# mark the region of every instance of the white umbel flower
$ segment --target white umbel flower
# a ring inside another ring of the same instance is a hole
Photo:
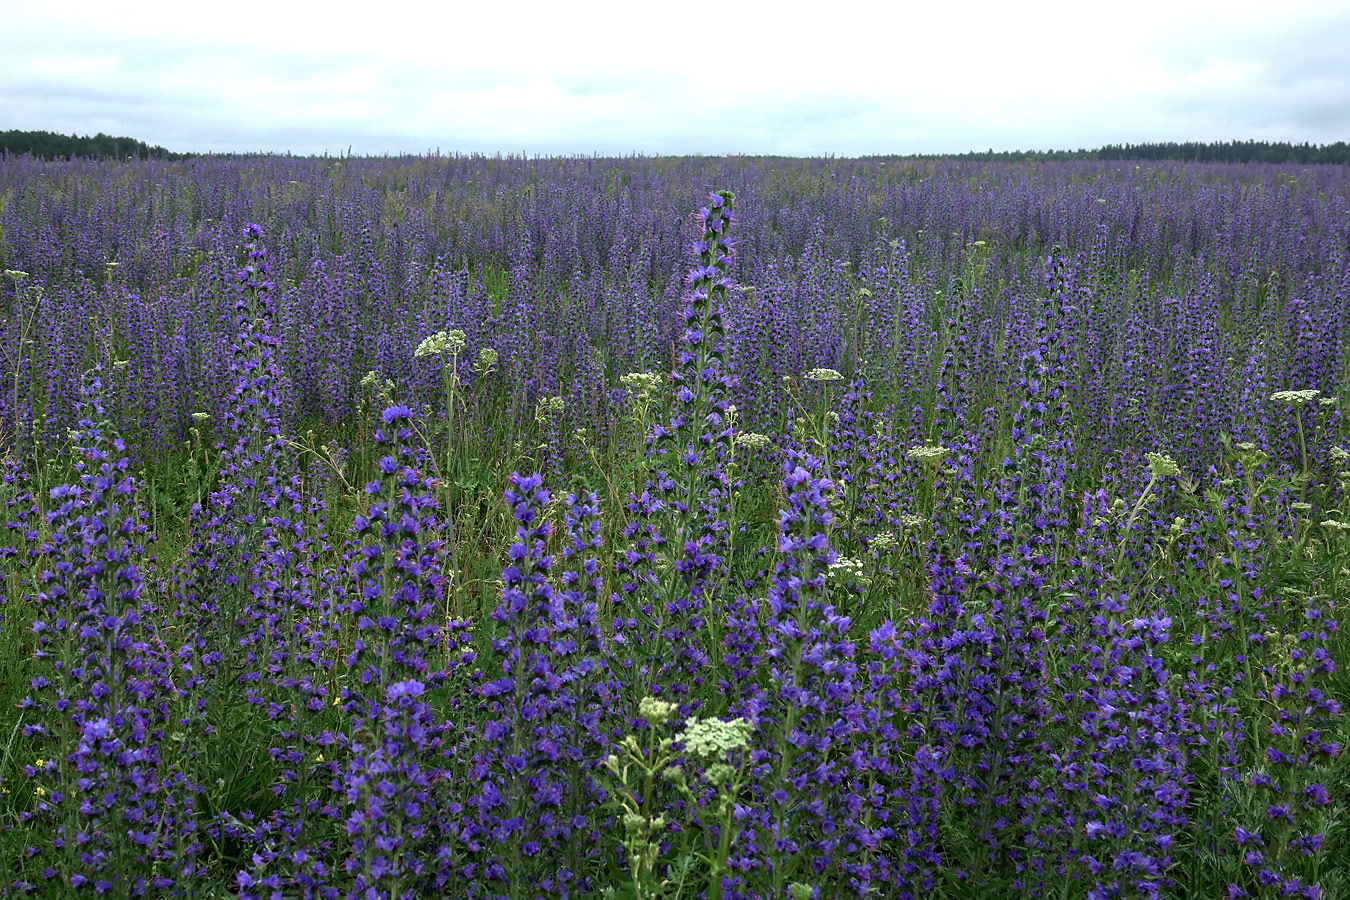
[[[1305,390],[1279,391],[1270,395],[1270,400],[1277,403],[1293,407],[1300,407],[1309,403],[1318,397],[1321,392],[1315,389]]]
[[[1182,474],[1180,469],[1176,462],[1168,455],[1154,452],[1145,453],[1153,478],[1178,477]]]
[[[767,436],[763,434],[752,432],[744,432],[737,435],[735,441],[738,446],[751,450],[758,450],[768,447],[771,443],[771,439]]]
[[[686,753],[705,759],[721,759],[726,753],[745,748],[749,743],[754,724],[743,718],[728,720],[713,718],[696,718],[689,721],[675,740],[683,743]]]
[[[439,356],[447,354],[457,355],[465,350],[466,344],[466,335],[462,330],[454,329],[449,331],[441,331],[426,338],[419,344],[414,353],[415,358],[421,358],[434,355]]]
[[[911,448],[905,452],[908,458],[923,463],[938,463],[951,452],[950,448],[939,445],[925,444],[925,445]]]
[[[843,379],[843,375],[836,370],[829,368],[815,368],[805,373],[805,378],[812,381],[827,382],[838,381]]]

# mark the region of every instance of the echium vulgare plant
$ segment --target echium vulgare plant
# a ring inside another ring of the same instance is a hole
[[[1324,895],[1318,880],[1318,863],[1325,840],[1323,827],[1332,798],[1327,786],[1327,763],[1338,757],[1342,749],[1332,729],[1342,714],[1341,704],[1327,689],[1337,666],[1328,648],[1339,625],[1324,601],[1307,597],[1301,621],[1291,614],[1287,634],[1269,633],[1264,639],[1276,645],[1268,654],[1270,665],[1263,671],[1261,695],[1271,718],[1264,744],[1264,764],[1247,774],[1246,782],[1254,798],[1252,817],[1233,831],[1246,870],[1242,883],[1229,886],[1229,897],[1302,897],[1314,900]]]
[[[625,559],[626,589],[637,595],[629,601],[650,619],[651,638],[639,638],[645,661],[638,666],[636,696],[669,694],[686,706],[685,696],[702,684],[708,657],[702,646],[719,642],[715,634],[706,643],[699,634],[714,622],[706,613],[716,590],[713,574],[723,566],[719,551],[728,483],[720,461],[733,440],[727,418],[732,378],[723,371],[725,337],[721,311],[732,283],[730,276],[733,193],[717,190],[696,216],[703,230],[693,247],[696,262],[687,277],[690,287],[686,296],[675,369],[670,374],[673,414],[668,424],[655,426],[649,436],[654,455],[650,463],[653,475],[647,490],[629,507],[636,520],[628,530],[634,546]]]
[[[1181,738],[1185,726],[1182,708],[1173,696],[1167,666],[1157,652],[1168,641],[1171,619],[1157,614],[1122,622],[1112,614],[1123,610],[1123,604],[1106,597],[1092,621],[1092,637],[1084,642],[1083,651],[1101,664],[1088,674],[1080,725],[1087,753],[1081,788],[1086,803],[1074,804],[1081,812],[1078,861],[1090,876],[1089,900],[1113,900],[1119,898],[1157,898],[1168,884],[1174,838],[1186,825],[1187,780]]]
[[[38,560],[41,511],[34,495],[35,488],[23,464],[16,458],[4,458],[0,463],[0,570],[4,571],[0,579],[0,622],[6,621],[6,615],[14,617],[14,609],[5,609],[10,603],[16,606],[28,587],[28,576],[33,565]]]
[[[279,776],[270,789],[282,803],[261,825],[232,821],[229,828],[246,827],[259,845],[254,870],[268,869],[282,883],[308,897],[323,880],[316,847],[333,818],[329,774],[337,736],[331,728],[334,713],[329,699],[334,668],[339,659],[336,600],[344,594],[324,587],[332,578],[319,571],[324,547],[314,538],[322,533],[323,503],[314,497],[302,500],[299,475],[275,489],[274,508],[267,509],[258,555],[249,568],[251,603],[245,611],[250,630],[239,638],[246,650],[240,691],[254,708],[248,726],[265,746]]]
[[[856,670],[853,644],[847,637],[849,618],[838,615],[829,602],[826,574],[836,557],[829,544],[831,482],[821,475],[822,464],[809,454],[797,452],[784,463],[783,491],[787,501],[779,516],[779,558],[768,593],[766,657],[772,682],[758,726],[772,741],[768,748],[755,751],[752,772],[765,799],[760,844],[768,864],[773,897],[784,897],[789,885],[839,866],[849,823],[858,819],[845,765],[849,735],[858,717],[854,696]]]
[[[43,612],[33,627],[38,642],[29,696],[20,704],[24,733],[40,756],[26,767],[36,799],[26,817],[31,841],[27,856],[40,870],[39,882],[15,885],[22,893],[34,890],[61,897],[82,888],[113,897],[142,896],[193,876],[194,857],[186,792],[175,788],[159,757],[175,694],[165,653],[153,626],[157,615],[145,596],[142,559],[147,536],[123,444],[104,417],[102,374],[97,368],[84,376],[80,421],[73,437],[77,482],[52,488],[51,537],[43,549],[43,567],[37,601]]]
[[[1070,410],[1067,383],[1073,364],[1069,332],[1073,318],[1073,278],[1063,261],[1050,260],[1044,293],[1010,323],[1007,342],[1019,365],[1007,402],[1011,419],[1011,452],[1002,459],[999,475],[969,514],[961,514],[964,552],[953,561],[930,566],[931,602],[916,658],[915,699],[949,777],[942,778],[944,796],[955,810],[959,828],[981,845],[948,871],[974,892],[1032,889],[1041,881],[1049,854],[1040,820],[1053,805],[1054,784],[1044,776],[1048,770],[1046,728],[1050,720],[1045,633],[1048,582],[1056,556],[1055,537],[1063,523],[1061,505],[1072,451],[1066,427]]]
[[[439,832],[434,825],[433,783],[439,778],[444,729],[430,706],[430,691],[448,677],[448,667],[430,664],[442,633],[435,616],[443,589],[432,482],[421,474],[408,407],[392,406],[383,411],[375,442],[387,451],[377,464],[379,477],[365,486],[371,504],[351,525],[361,543],[351,572],[357,589],[348,609],[358,629],[348,664],[354,680],[342,688],[341,703],[351,725],[343,740],[347,757],[342,785],[347,807],[346,834],[352,844],[343,868],[351,878],[348,897],[393,898],[416,895],[431,882]]]
[[[311,768],[301,764],[302,749],[296,743],[331,743],[332,733],[314,731],[312,727],[328,704],[328,681],[337,657],[334,593],[323,589],[323,574],[319,570],[323,548],[314,541],[323,527],[306,527],[309,521],[323,516],[323,503],[313,497],[303,502],[293,487],[286,489],[287,506],[269,517],[262,557],[276,582],[268,593],[272,602],[261,616],[259,631],[265,632],[266,657],[259,653],[259,674],[274,687],[265,693],[268,719],[279,724],[277,736],[284,746],[269,748],[273,758],[284,764],[283,781],[298,785],[297,799],[305,798]]]
[[[924,723],[911,714],[913,708],[907,671],[916,664],[906,651],[904,636],[888,619],[870,632],[866,666],[859,665],[858,716],[846,765],[856,772],[858,811],[852,819],[850,837],[857,847],[853,858],[844,862],[851,890],[861,896],[890,891],[903,900],[927,896],[935,890],[935,870],[940,867],[938,826],[942,773],[941,758],[924,739]]]
[[[193,507],[193,537],[185,599],[190,606],[182,614],[195,617],[204,668],[223,672],[227,679],[235,675],[238,632],[244,628],[244,607],[258,599],[249,588],[250,565],[256,570],[262,542],[264,509],[275,505],[284,448],[281,432],[281,373],[275,328],[274,286],[259,225],[246,225],[245,264],[236,272],[239,292],[234,304],[236,334],[231,349],[230,374],[233,378],[227,424],[232,441],[220,443],[220,481],[205,507]]]
[[[517,526],[502,575],[502,596],[491,617],[495,626],[488,669],[477,690],[484,711],[480,746],[471,766],[471,777],[478,782],[475,813],[468,813],[463,835],[470,849],[484,853],[483,874],[491,895],[517,900],[555,892],[565,895],[576,873],[565,858],[574,825],[568,816],[574,784],[566,772],[577,736],[574,725],[590,717],[574,693],[575,674],[567,659],[571,637],[557,633],[565,618],[551,579],[553,560],[545,547],[553,531],[546,512],[551,497],[538,473],[523,476],[513,472],[505,498]]]
[[[231,370],[235,380],[227,423],[234,443],[222,448],[222,478],[224,486],[220,500],[228,505],[234,517],[233,530],[243,535],[256,524],[267,499],[267,490],[275,484],[277,463],[283,447],[280,431],[282,377],[279,358],[279,341],[275,334],[275,287],[263,244],[260,226],[246,225],[245,265],[238,271],[239,294],[235,303],[236,333]],[[239,554],[249,554],[254,548],[248,544],[238,547]]]
[[[972,757],[965,766],[965,801],[973,811],[977,835],[987,846],[970,875],[979,887],[989,863],[1010,862],[1013,888],[1025,889],[1040,881],[1048,850],[1037,838],[1039,818],[1053,802],[1053,783],[1044,777],[1047,748],[1043,732],[1050,718],[1045,631],[1049,601],[1047,588],[1056,557],[1055,536],[1067,525],[1061,506],[1074,453],[1068,427],[1072,406],[1069,383],[1074,366],[1072,333],[1076,314],[1076,272],[1069,260],[1053,257],[1047,261],[1043,289],[1010,338],[1020,343],[1018,375],[1011,394],[1013,449],[994,488],[995,503],[983,552],[993,577],[976,582],[976,602],[988,602],[983,661],[988,679],[978,691],[982,702],[968,706],[967,735]]]
[[[558,592],[561,616],[555,627],[555,653],[564,666],[563,676],[568,684],[565,702],[559,706],[566,723],[562,752],[568,764],[572,780],[562,812],[570,818],[573,860],[589,854],[596,844],[595,823],[588,817],[598,800],[586,769],[597,765],[607,744],[605,730],[610,712],[618,696],[618,687],[610,672],[607,648],[598,615],[603,584],[598,556],[603,525],[597,495],[593,492],[582,495],[567,494],[564,524],[568,542],[561,554]]]

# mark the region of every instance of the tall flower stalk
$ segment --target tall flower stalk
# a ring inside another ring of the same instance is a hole
[[[418,454],[412,448],[411,412],[402,406],[384,409],[375,442],[387,451],[377,464],[379,478],[366,485],[371,505],[353,522],[353,533],[362,541],[351,572],[358,590],[349,607],[358,631],[348,665],[356,681],[342,689],[341,703],[351,725],[344,739],[348,760],[343,778],[351,852],[343,866],[352,879],[348,896],[355,898],[399,898],[427,887],[431,874],[425,860],[435,855],[432,784],[440,777],[442,729],[429,702],[431,689],[446,679],[448,672],[431,658],[443,636],[436,618],[442,586],[432,484],[418,470]]]
[[[829,604],[827,573],[836,557],[829,544],[831,482],[821,475],[821,462],[808,454],[797,454],[784,463],[783,491],[787,501],[779,515],[778,561],[768,594],[766,659],[772,682],[761,727],[772,737],[772,745],[756,767],[768,805],[762,842],[771,870],[772,897],[783,897],[791,884],[839,863],[843,816],[849,797],[842,749],[857,712],[853,705],[854,678],[853,645],[846,636],[850,623]]]
[[[721,464],[733,438],[728,417],[730,376],[723,372],[724,334],[722,310],[730,286],[733,195],[730,191],[717,191],[696,217],[703,231],[692,247],[696,264],[689,270],[676,365],[669,378],[674,401],[670,422],[654,427],[649,439],[657,457],[650,464],[655,473],[651,486],[631,507],[640,524],[634,532],[643,554],[634,584],[644,601],[652,632],[636,691],[640,696],[667,691],[678,698],[701,686],[708,660],[700,635],[715,623],[707,613],[716,590],[713,575],[723,564],[717,552],[728,483]]]
[[[35,623],[37,670],[24,703],[25,735],[43,756],[25,768],[34,786],[35,808],[26,815],[34,840],[41,834],[47,847],[31,846],[30,856],[41,860],[41,883],[33,886],[56,897],[86,887],[113,897],[131,897],[167,888],[194,872],[190,851],[175,865],[169,861],[186,846],[176,840],[192,821],[161,767],[160,749],[169,723],[169,705],[175,698],[165,653],[154,629],[154,611],[146,599],[142,557],[147,536],[122,441],[104,416],[102,372],[97,368],[87,375],[82,390],[82,419],[74,437],[76,482],[53,488],[52,535],[44,550],[45,564],[37,599],[45,614]]]
[[[486,855],[483,871],[494,895],[520,900],[569,881],[576,873],[556,863],[572,837],[573,821],[565,814],[572,804],[572,783],[564,774],[573,736],[565,725],[576,704],[573,685],[576,674],[566,659],[570,642],[556,632],[567,621],[551,580],[553,560],[546,547],[553,530],[545,512],[551,497],[540,475],[512,473],[505,498],[517,527],[502,575],[502,595],[492,617],[495,628],[490,659],[493,664],[476,690],[486,713],[480,736],[481,743],[472,765],[472,776],[477,780],[476,817],[466,827],[467,841]]]

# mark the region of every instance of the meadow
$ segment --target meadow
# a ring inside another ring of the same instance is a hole
[[[804,900],[812,898],[1350,898],[1346,638],[1339,627],[1350,586],[1350,168],[1338,166],[775,158],[265,157],[115,162],[4,156],[0,168],[0,881],[11,896]]]

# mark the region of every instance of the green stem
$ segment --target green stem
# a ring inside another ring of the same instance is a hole
[[[1120,577],[1120,566],[1122,562],[1126,544],[1128,543],[1132,526],[1138,514],[1148,500],[1157,481],[1157,475],[1151,475],[1150,479],[1140,497],[1132,509],[1124,525],[1122,538],[1118,549],[1115,567],[1117,578]]]
[[[1310,477],[1310,472],[1307,455],[1305,437],[1300,409],[1295,408],[1295,416],[1299,439],[1301,462],[1301,488],[1300,501],[1306,501],[1307,490]]]

